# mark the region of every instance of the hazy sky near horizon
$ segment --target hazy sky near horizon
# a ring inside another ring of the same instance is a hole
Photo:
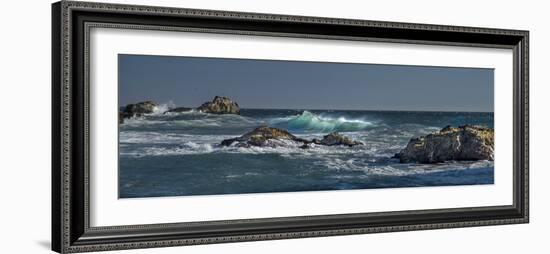
[[[124,105],[141,101],[150,100],[160,103],[172,103],[178,106],[196,107],[218,95],[230,97],[243,108],[319,109],[442,111],[465,111],[494,112],[494,74],[492,69],[414,66],[369,64],[260,60],[159,56],[131,55],[120,54],[119,59],[119,105]]]

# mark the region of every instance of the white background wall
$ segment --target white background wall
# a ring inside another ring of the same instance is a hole
[[[549,180],[550,175],[544,154],[550,141],[546,126],[550,80],[548,74],[550,51],[550,31],[545,23],[550,21],[545,1],[490,1],[468,0],[448,2],[444,1],[414,0],[357,1],[283,0],[272,1],[220,0],[167,1],[137,0],[129,1],[119,0],[114,2],[174,6],[226,10],[349,18],[502,28],[525,29],[531,31],[531,105],[531,224],[362,235],[210,245],[186,247],[125,251],[120,253],[228,253],[342,253],[346,251],[380,253],[505,253],[513,252],[534,253],[544,253],[548,251],[548,227],[550,223]],[[0,27],[0,106],[1,112],[0,135],[0,193],[1,197],[0,222],[0,253],[48,253],[50,241],[50,45],[50,0],[3,1]]]

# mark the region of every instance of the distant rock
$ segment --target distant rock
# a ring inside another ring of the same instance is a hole
[[[124,107],[123,107],[122,111],[119,111],[119,123],[123,123],[125,118],[138,117],[142,116],[144,114],[148,114],[153,113],[158,106],[159,105],[154,102],[150,101],[143,101],[145,102],[141,102],[133,104],[129,104]]]
[[[293,145],[305,149],[309,148],[315,145],[335,146],[339,145],[348,146],[362,145],[363,143],[356,141],[354,141],[350,138],[337,133],[332,133],[323,137],[321,140],[316,139],[310,140],[300,138],[293,135],[285,130],[271,127],[261,126],[239,137],[223,140],[220,145],[225,146],[250,147],[252,146],[263,147],[275,147]]]
[[[137,103],[133,104],[130,104],[126,105],[126,106],[122,112],[123,113],[125,117],[133,117],[140,116],[144,114],[148,114],[153,113],[158,106],[158,104],[154,102],[150,101],[146,101]]]
[[[215,97],[212,102],[206,102],[201,105],[196,109],[198,110],[205,113],[220,114],[240,114],[240,109],[238,104],[227,97],[215,96]]]
[[[394,156],[399,159],[401,163],[408,163],[412,162],[425,163],[436,163],[453,160],[494,160],[494,130],[490,128],[478,126],[465,125],[465,126],[456,127],[446,126],[438,132],[417,138],[411,139],[405,149],[404,149]]]
[[[184,107],[175,107],[177,108],[172,108],[164,112],[164,114],[169,113],[176,113],[187,112],[193,110],[192,108]]]
[[[363,143],[359,141],[355,141],[348,137],[340,134],[336,132],[334,132],[324,136],[323,139],[319,140],[315,139],[313,141],[314,143],[329,146],[334,146],[339,145],[350,146],[363,145]]]

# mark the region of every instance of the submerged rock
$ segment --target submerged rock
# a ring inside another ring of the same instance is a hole
[[[399,159],[401,163],[417,162],[420,163],[435,163],[453,160],[494,160],[494,130],[490,128],[478,126],[464,125],[466,126],[455,127],[447,126],[438,132],[410,140],[407,147],[394,156]]]
[[[164,114],[169,113],[176,113],[187,112],[193,110],[192,108],[184,107],[175,107],[177,108],[172,108],[164,112]]]
[[[359,141],[355,141],[348,137],[340,134],[336,132],[334,132],[327,135],[323,136],[323,139],[319,140],[314,139],[313,141],[314,143],[329,146],[341,145],[350,146],[363,145],[363,143]]]
[[[320,140],[316,139],[310,140],[300,138],[293,135],[286,130],[265,126],[261,126],[239,137],[223,140],[220,145],[225,146],[250,147],[252,146],[265,147],[273,147],[293,145],[305,149],[309,148],[314,145],[320,145],[331,146],[342,145],[349,146],[362,145],[363,143],[356,141],[354,141],[350,138],[337,133],[332,133],[325,136]]]
[[[196,109],[198,110],[205,113],[222,114],[240,114],[240,109],[238,104],[227,97],[215,96],[215,97],[212,102],[206,102],[201,105]]]
[[[154,102],[150,101],[143,101],[145,102],[141,102],[133,104],[129,104],[124,107],[123,107],[122,111],[119,112],[119,123],[123,123],[123,118],[139,117],[143,115],[144,114],[148,114],[153,113],[158,106],[158,104]]]

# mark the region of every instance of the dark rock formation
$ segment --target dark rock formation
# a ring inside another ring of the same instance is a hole
[[[486,127],[465,125],[467,126],[453,127],[447,126],[438,132],[410,140],[406,148],[394,156],[399,159],[401,163],[417,162],[420,163],[435,163],[453,160],[494,160],[494,130]]]
[[[212,102],[208,102],[204,103],[196,109],[198,110],[205,113],[222,114],[240,114],[240,109],[238,104],[230,99],[226,97],[216,96],[213,100]]]
[[[336,132],[334,132],[327,135],[323,136],[323,139],[319,140],[315,139],[312,142],[316,144],[324,145],[328,146],[343,145],[348,146],[363,145],[363,143],[359,141],[355,141],[348,137],[340,134]]]
[[[159,105],[151,101],[144,101],[146,102],[141,102],[134,104],[129,104],[124,107],[123,107],[122,111],[119,111],[119,123],[123,123],[124,122],[124,118],[139,117],[143,115],[144,114],[149,114],[154,112],[154,111],[158,106]]]
[[[289,133],[288,131],[276,128],[263,126],[255,129],[239,137],[228,139],[222,141],[221,145],[225,146],[229,146],[236,142],[235,146],[244,147],[256,146],[265,147],[273,147],[283,145],[285,141],[288,142],[296,142],[301,143],[308,142],[307,140],[301,139]]]
[[[321,140],[316,139],[310,140],[299,138],[285,130],[263,126],[255,129],[239,137],[223,140],[221,143],[222,146],[228,146],[249,147],[253,146],[266,147],[273,147],[291,145],[297,146],[305,149],[310,148],[313,144],[330,146],[341,145],[349,146],[362,145],[362,142],[354,141],[348,137],[336,133],[332,133],[323,137]]]
[[[192,108],[184,107],[175,107],[177,108],[172,108],[164,112],[164,114],[169,113],[176,113],[187,112],[192,110]]]
[[[123,109],[122,113],[125,118],[142,116],[144,114],[149,114],[154,112],[154,111],[158,106],[159,105],[151,101],[143,101],[145,102],[141,102],[134,104],[129,104]]]

